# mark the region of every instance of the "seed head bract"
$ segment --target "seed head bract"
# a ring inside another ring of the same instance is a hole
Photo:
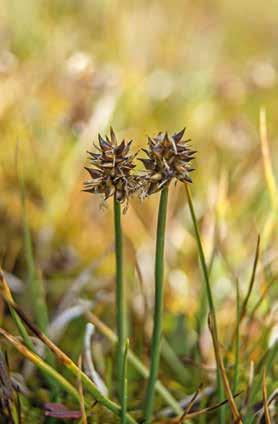
[[[91,177],[92,178],[84,183],[84,191],[91,193],[104,195],[105,200],[114,195],[118,202],[123,203],[127,201],[129,196],[136,191],[136,177],[131,174],[131,171],[135,168],[134,161],[135,155],[130,153],[130,148],[132,144],[132,140],[126,143],[124,139],[119,145],[112,127],[110,130],[110,139],[107,135],[104,139],[99,133],[98,140],[100,145],[94,147],[96,151],[92,152],[88,152],[91,164],[93,166],[85,167]]]
[[[174,178],[184,183],[191,183],[192,181],[189,173],[193,171],[191,163],[194,158],[195,151],[191,150],[189,144],[190,140],[183,139],[185,128],[179,132],[170,135],[166,132],[160,132],[154,137],[148,137],[148,149],[142,149],[146,154],[148,158],[140,158],[145,168],[142,178],[144,178],[144,195],[150,195],[162,189],[170,183]]]

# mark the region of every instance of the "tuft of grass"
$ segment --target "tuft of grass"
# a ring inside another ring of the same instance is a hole
[[[177,415],[181,415],[183,411],[179,404],[164,385],[158,380],[156,380],[155,389],[161,397],[173,410]],[[86,313],[88,318],[98,329],[105,337],[115,344],[117,343],[117,337],[115,333],[101,321],[98,317],[91,313]],[[127,359],[140,374],[147,380],[149,376],[149,371],[148,369],[131,349],[129,348],[127,355]]]
[[[35,353],[30,350],[20,342],[13,336],[6,331],[0,327],[0,334],[9,342],[27,359],[31,361],[36,367],[42,371],[44,375],[46,375],[51,379],[55,381],[59,386],[67,392],[80,404],[80,397],[78,391],[60,374],[52,367],[49,365],[41,358]]]
[[[89,377],[76,365],[72,359],[71,359],[60,349],[42,332],[32,323],[29,320],[21,309],[16,304],[11,302],[6,298],[4,298],[7,303],[14,309],[23,321],[34,334],[52,351],[58,361],[76,378],[80,378],[83,385],[93,397],[96,401],[105,407],[117,416],[121,416],[121,407],[109,399],[101,393]],[[126,414],[126,419],[128,424],[134,424],[137,422],[128,414]]]

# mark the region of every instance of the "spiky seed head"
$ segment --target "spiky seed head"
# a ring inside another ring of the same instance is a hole
[[[144,180],[144,195],[148,196],[162,189],[166,186],[170,184],[171,180],[176,179],[184,183],[191,183],[192,181],[190,175],[189,175],[193,170],[191,163],[195,153],[189,146],[190,139],[184,140],[183,138],[185,131],[184,129],[170,136],[167,132],[160,132],[154,137],[148,137],[148,149],[142,149],[146,154],[148,158],[140,158],[145,168],[143,176]]]
[[[105,200],[114,195],[118,202],[123,203],[127,201],[129,196],[136,190],[136,177],[131,174],[131,172],[135,167],[133,162],[136,155],[130,153],[130,148],[132,144],[132,140],[127,143],[123,140],[119,145],[116,136],[111,126],[110,131],[110,139],[107,135],[104,139],[99,133],[98,138],[98,146],[94,145],[96,151],[92,152],[88,152],[92,167],[85,167],[89,174],[91,179],[85,182],[83,191],[91,193],[104,195]]]

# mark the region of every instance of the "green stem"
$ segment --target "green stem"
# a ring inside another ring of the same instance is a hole
[[[124,361],[124,357],[126,337],[127,332],[126,329],[126,311],[125,290],[123,280],[123,266],[122,241],[121,218],[121,206],[114,196],[114,219],[115,241],[116,270],[116,324],[118,340],[117,349],[117,359],[118,387],[118,393],[121,405],[123,404],[122,394],[124,390],[124,383],[122,380],[122,373]]]
[[[193,224],[200,260],[205,282],[206,294],[213,324],[215,336],[216,345],[219,345],[218,338],[218,334],[216,322],[216,317],[215,310],[212,293],[210,285],[209,274],[202,245],[200,234],[196,217],[192,200],[190,190],[187,184],[185,186],[186,190],[189,208]],[[223,401],[224,397],[223,387],[220,376],[220,372],[217,361],[217,389],[219,401]],[[219,416],[219,423],[222,424],[225,422],[225,418],[223,412],[220,407]],[[215,348],[215,354],[217,358],[217,353]]]
[[[172,371],[175,375],[175,376],[181,384],[185,387],[187,382],[188,382],[190,377],[187,370],[184,365],[180,360],[170,343],[163,337],[161,341],[161,355]]]
[[[125,424],[128,422],[126,421],[127,407],[128,396],[127,389],[127,358],[129,346],[129,341],[127,338],[126,342],[124,354],[124,358],[122,374],[123,386],[122,400],[121,419],[121,424]]]
[[[151,359],[150,374],[147,388],[144,412],[145,422],[147,424],[151,422],[153,410],[155,387],[159,367],[160,355],[160,348],[163,319],[163,305],[164,283],[164,250],[165,234],[167,210],[168,188],[161,190],[157,227],[156,249],[155,268],[155,302],[153,326],[153,330],[151,350]]]
[[[34,309],[36,321],[41,330],[44,332],[48,324],[48,313],[43,286],[43,282],[39,277],[36,268],[34,257],[33,247],[31,237],[27,213],[26,206],[25,186],[23,177],[21,175],[20,180],[20,193],[22,210],[23,228],[23,236],[25,255],[28,273],[28,286],[30,298],[32,299],[32,304]]]
[[[239,287],[239,283],[237,279],[236,284],[236,328],[235,349],[235,358],[234,375],[233,388],[233,392],[236,393],[237,391],[238,380],[239,366],[239,358],[240,344],[240,340],[239,336],[240,336],[239,332],[240,326],[240,304]]]

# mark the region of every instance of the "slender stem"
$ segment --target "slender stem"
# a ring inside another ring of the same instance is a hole
[[[240,338],[239,339],[240,333],[239,334],[240,324],[240,304],[239,287],[239,283],[237,279],[236,284],[236,328],[235,349],[235,357],[234,376],[233,387],[233,391],[235,394],[237,390],[238,380],[239,368]]]
[[[114,220],[115,242],[116,271],[116,325],[118,338],[117,351],[117,362],[118,384],[118,393],[121,405],[123,402],[122,395],[124,388],[124,383],[122,380],[122,373],[124,361],[124,357],[126,338],[126,311],[125,290],[123,280],[123,264],[122,241],[121,218],[121,206],[114,196]]]
[[[204,276],[206,288],[206,292],[210,311],[209,317],[215,355],[217,366],[217,377],[218,395],[221,401],[223,398],[223,386],[229,400],[230,408],[234,416],[241,422],[239,414],[231,392],[230,386],[226,376],[223,360],[219,348],[219,342],[215,309],[213,299],[210,283],[208,267],[207,266],[203,249],[199,230],[189,187],[185,184],[189,208],[194,228],[201,264],[202,269]],[[219,417],[219,421],[221,424],[225,422],[225,418],[224,414],[220,413]]]
[[[121,419],[121,424],[126,424],[127,403],[128,399],[127,386],[128,382],[127,381],[127,358],[129,346],[129,341],[127,338],[126,342],[124,354],[124,358],[122,374],[123,386],[122,400]]]
[[[214,320],[215,317],[215,308],[214,306],[212,294],[210,286],[209,275],[208,267],[207,266],[203,249],[200,236],[198,225],[196,217],[189,187],[185,185],[188,201],[189,208],[194,228],[196,240],[197,241],[198,251],[200,259],[202,271],[203,271],[206,288],[206,293],[210,311],[213,317]],[[216,327],[215,330],[217,331]]]
[[[155,388],[159,366],[160,356],[160,348],[163,319],[163,305],[164,283],[164,250],[165,234],[167,210],[168,192],[168,188],[166,188],[161,191],[157,225],[155,271],[155,302],[153,326],[153,330],[151,350],[151,359],[150,374],[147,389],[145,402],[144,415],[146,424],[150,423],[152,418]]]
[[[189,208],[194,228],[195,234],[200,260],[205,282],[206,294],[214,330],[215,334],[215,339],[216,343],[214,343],[215,356],[218,356],[217,350],[218,342],[218,333],[217,329],[216,320],[215,309],[210,284],[208,267],[207,266],[205,257],[202,245],[200,234],[197,221],[189,187],[185,185],[187,196]],[[217,362],[217,393],[220,401],[222,401],[224,397],[222,381],[221,382],[218,360]],[[220,424],[224,424],[225,421],[224,410],[220,408],[218,417]]]

